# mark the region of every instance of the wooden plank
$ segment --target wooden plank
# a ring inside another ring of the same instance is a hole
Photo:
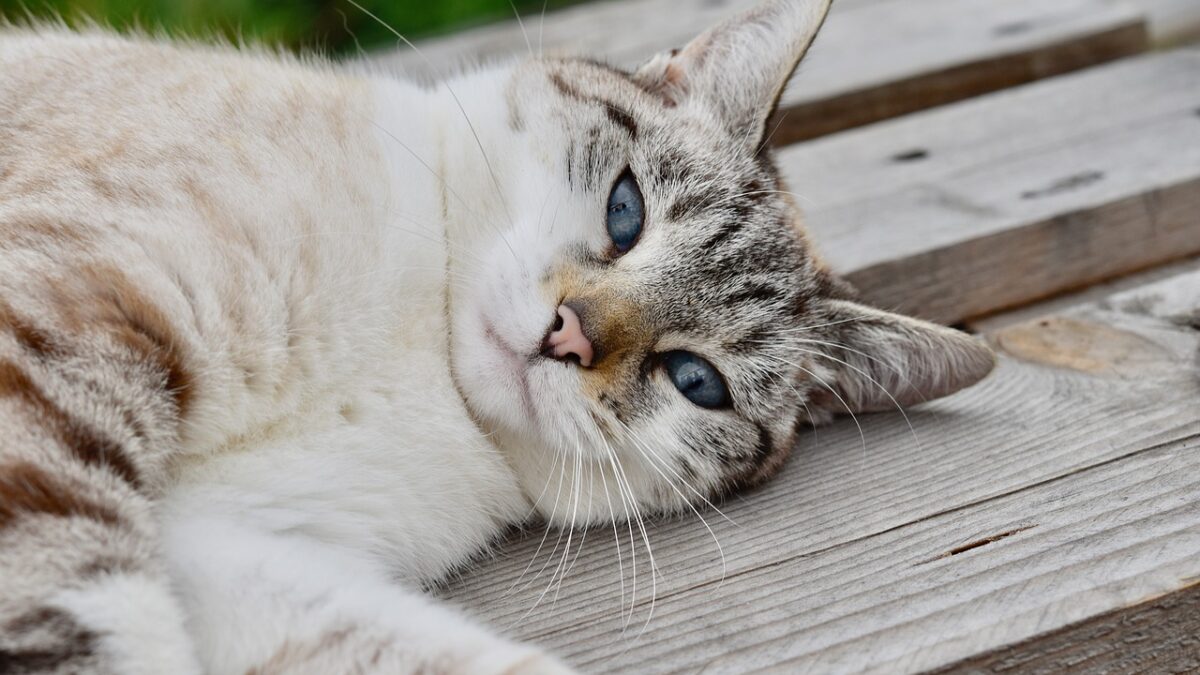
[[[1108,672],[1144,673],[1149,672],[1179,673],[1200,672],[1200,580],[1194,580],[1185,590],[1160,596],[1132,606],[1121,608],[1058,630],[1047,636],[1028,640],[974,657],[937,671],[939,675],[1009,671],[1018,666],[1023,673],[1060,673],[1103,668]]]
[[[551,576],[562,552],[553,535],[539,556],[537,536],[509,543],[485,569],[473,572],[446,593],[517,638],[535,640],[588,671],[729,672],[771,667],[783,672],[914,671],[942,666],[1185,588],[1200,575],[1200,329],[1200,272],[1191,272],[1047,319],[1013,327],[991,337],[1003,355],[996,373],[974,389],[908,412],[921,443],[917,445],[899,414],[860,419],[867,448],[850,420],[818,430],[776,480],[758,492],[722,505],[731,522],[708,513],[709,525],[724,549],[724,567],[708,532],[692,518],[649,526],[659,573],[651,618],[644,550],[639,551],[640,593],[633,616],[627,616],[632,574],[627,543],[620,575],[611,532],[592,533],[580,550],[566,555],[570,571],[564,579]]]
[[[802,69],[803,73],[784,94],[775,143],[786,144],[1139,53],[1148,41],[1142,16],[1131,7],[1101,0],[839,0]],[[524,34],[516,22],[485,27],[420,44],[421,55],[407,48],[375,57],[375,62],[423,79],[437,79],[465,64],[535,51],[567,52],[603,58],[621,66],[633,67],[658,51],[676,47],[723,18],[753,4],[753,0],[619,0],[576,7],[526,21]]]
[[[818,248],[876,304],[950,323],[989,313],[1200,252],[1200,126],[1200,49],[1186,49],[1127,60],[784,149],[778,154],[787,182],[801,197]]]
[[[1079,305],[1097,302],[1114,294],[1149,284],[1174,276],[1200,270],[1200,257],[1192,257],[1182,261],[1123,276],[1076,291],[1002,313],[987,316],[966,323],[966,329],[974,333],[988,333],[997,332],[1016,324],[1025,323],[1061,312],[1065,309]]]
[[[1187,42],[1200,40],[1200,3],[1195,0],[1111,0],[1124,4],[1128,4],[1142,11],[1147,19],[1149,32],[1153,43],[1161,48],[1181,45]]]

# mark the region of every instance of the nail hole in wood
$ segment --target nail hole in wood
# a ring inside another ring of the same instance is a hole
[[[1024,21],[1018,21],[996,26],[993,30],[994,35],[999,36],[1010,36],[1015,35],[1029,31],[1033,26],[1032,22]]]
[[[952,548],[946,552],[927,560],[922,561],[919,565],[928,563],[952,557],[1002,540],[1017,534],[1038,527],[1034,524],[1016,528],[986,537]]]
[[[1103,179],[1105,175],[1103,171],[1086,171],[1074,175],[1068,176],[1040,189],[1026,191],[1021,194],[1022,199],[1036,199],[1050,196],[1082,188],[1093,184]]]
[[[893,155],[892,160],[898,162],[909,162],[922,160],[927,158],[929,155],[928,150],[920,149],[919,148]]]

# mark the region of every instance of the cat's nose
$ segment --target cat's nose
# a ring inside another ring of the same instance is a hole
[[[584,367],[591,367],[594,355],[594,351],[592,343],[585,333],[582,322],[578,314],[564,303],[558,307],[556,320],[543,343],[542,355],[560,360],[567,360],[573,357],[577,359],[579,364]]]

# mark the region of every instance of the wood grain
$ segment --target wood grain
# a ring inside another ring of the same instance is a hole
[[[1200,40],[1200,3],[1193,0],[1113,0],[1112,1],[1133,6],[1145,14],[1151,39],[1155,45],[1164,47],[1177,46],[1187,42]]]
[[[1200,50],[1188,49],[1132,59],[784,149],[778,156],[788,183],[800,196],[818,249],[875,304],[950,323],[1011,307],[1200,252],[1200,94]]]
[[[1143,51],[1148,42],[1141,14],[1130,7],[1103,0],[839,0],[799,73],[782,98],[779,125],[771,140],[778,144],[790,143],[1101,63]],[[753,4],[753,0],[620,0],[577,7],[550,14],[543,21],[529,16],[523,30],[515,21],[481,28],[418,44],[421,54],[406,47],[371,59],[376,63],[420,79],[437,80],[472,63],[542,51],[588,55],[631,69],[656,52],[682,45],[709,26]]]
[[[999,370],[977,388],[909,412],[919,443],[898,414],[862,418],[866,449],[853,422],[845,420],[806,438],[782,476],[758,492],[722,506],[731,523],[710,512],[707,520],[724,551],[724,567],[710,535],[692,518],[649,527],[659,573],[651,617],[644,550],[639,549],[640,594],[632,617],[627,616],[633,565],[627,543],[623,553],[624,597],[611,532],[590,533],[563,580],[549,577],[563,550],[550,551],[555,535],[536,558],[538,537],[519,538],[504,547],[496,559],[446,593],[511,635],[543,644],[589,672],[741,672],[755,667],[790,672],[912,672],[946,665],[1187,588],[1200,574],[1200,316],[1200,272],[1190,272],[991,336],[1003,351]],[[1008,355],[1015,334],[1022,344]]]
[[[1191,257],[1178,262],[1123,276],[1079,290],[998,314],[990,315],[966,324],[967,330],[976,333],[993,333],[1013,325],[1024,323],[1058,313],[1075,306],[1099,301],[1114,294],[1146,285],[1174,276],[1200,270],[1200,257]]]
[[[980,655],[938,670],[938,675],[1012,672],[1016,670],[1029,675],[1094,672],[1102,669],[1107,673],[1141,673],[1154,672],[1175,673],[1200,672],[1200,580],[1192,580],[1185,589],[1105,613],[1044,635]]]

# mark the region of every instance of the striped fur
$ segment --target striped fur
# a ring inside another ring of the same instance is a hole
[[[464,74],[431,92],[383,75],[257,52],[52,29],[0,31],[0,673],[560,673],[568,669],[536,648],[501,639],[423,595],[532,514],[558,527],[677,512],[770,478],[788,457],[800,427],[848,410],[863,411],[944,395],[984,377],[992,362],[987,348],[960,333],[862,306],[816,256],[765,145],[773,104],[829,9],[827,0],[773,0],[628,73],[582,58],[530,58]],[[659,354],[676,348],[697,351],[718,366],[732,393],[732,408],[706,411],[685,400],[663,374]],[[626,169],[637,175],[649,218],[636,248],[617,256],[601,215],[612,181]],[[561,302],[575,307],[596,349],[590,368],[540,357],[539,346]]]

